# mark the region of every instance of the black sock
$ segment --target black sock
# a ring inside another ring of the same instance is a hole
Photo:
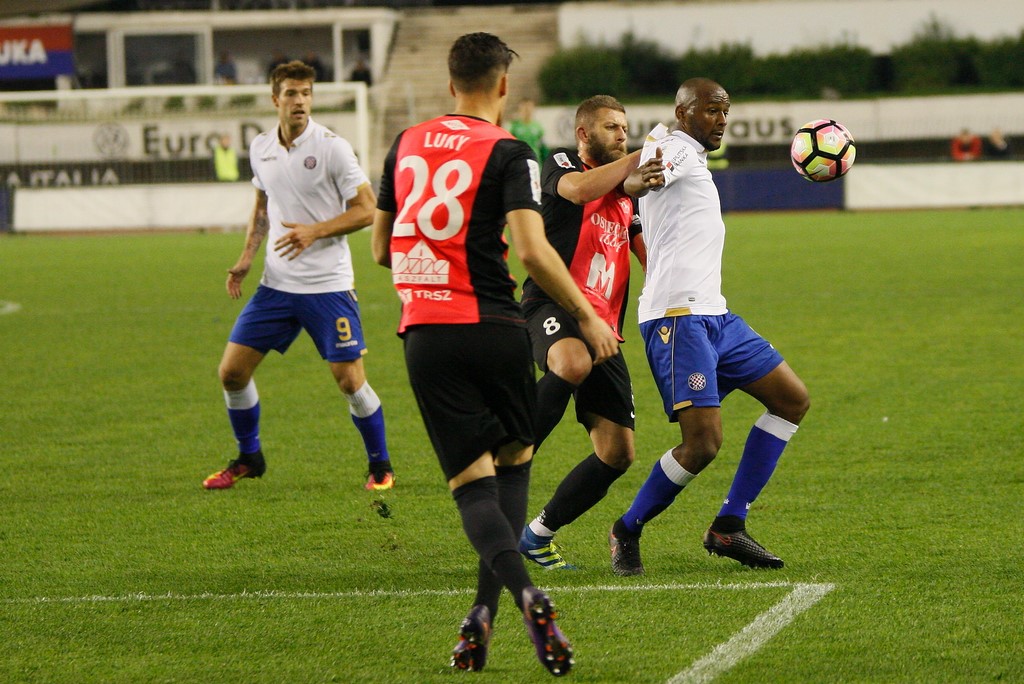
[[[496,478],[501,511],[512,527],[518,538],[526,521],[528,505],[528,496],[531,461],[515,466],[497,466],[496,471]],[[473,605],[488,605],[493,620],[497,614],[500,593],[503,585],[488,565],[481,561],[478,567],[477,594]]]
[[[640,532],[636,533],[631,532],[626,526],[624,522],[620,516],[613,524],[612,529],[612,533],[615,537],[620,539],[624,537],[640,537],[642,531],[642,527]]]
[[[716,517],[711,525],[711,529],[716,532],[726,534],[734,533],[745,529],[745,521],[738,516],[730,515]]]
[[[599,502],[606,494],[611,484],[625,473],[606,464],[593,453],[582,461],[562,480],[551,499],[542,510],[541,518],[544,525],[554,531],[572,522]]]
[[[562,419],[570,398],[575,390],[575,386],[555,374],[549,371],[537,382],[537,402],[535,418],[534,441],[534,453]]]
[[[511,591],[518,604],[523,589],[532,584],[517,548],[518,537],[514,533],[513,528],[502,511],[499,501],[499,488],[495,477],[484,477],[459,487],[452,492],[461,516],[464,531],[482,561],[492,572],[500,583]]]

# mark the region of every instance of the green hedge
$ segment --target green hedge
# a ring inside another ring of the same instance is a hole
[[[987,42],[956,37],[950,29],[932,17],[909,43],[895,47],[888,57],[875,57],[867,48],[844,44],[797,50],[787,54],[756,57],[749,45],[729,44],[706,50],[691,50],[680,56],[673,56],[654,43],[638,40],[630,33],[615,47],[584,45],[556,53],[541,69],[540,84],[546,102],[574,102],[600,92],[622,97],[666,97],[689,77],[706,76],[724,85],[732,96],[795,98],[842,97],[891,94],[914,94],[970,90],[1000,90],[1024,86],[1024,31],[1017,37]]]
[[[618,50],[585,45],[556,53],[542,67],[539,74],[539,84],[546,100],[557,101],[578,101],[595,94],[621,94],[626,92],[627,73],[622,64],[622,59]]]
[[[984,85],[999,88],[1016,88],[1024,86],[1024,30],[1017,38],[1005,39],[985,44],[981,44],[976,55],[976,65],[978,80]]]

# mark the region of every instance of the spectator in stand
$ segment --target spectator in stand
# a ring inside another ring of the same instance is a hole
[[[994,128],[986,140],[984,145],[986,156],[994,160],[1000,160],[1009,159],[1011,155],[1011,150],[1009,142],[1005,137],[1000,128]]]
[[[279,50],[275,49],[272,53],[272,58],[267,69],[268,79],[277,66],[288,63],[292,60]]]
[[[979,159],[982,153],[982,141],[980,136],[972,133],[965,127],[956,138],[951,141],[951,156],[954,161],[971,161]]]
[[[363,58],[360,58],[353,69],[350,76],[350,81],[360,81],[365,82],[367,86],[372,86],[372,74],[370,69]]]
[[[214,71],[215,79],[218,84],[225,84],[230,85],[237,84],[237,68],[233,59],[228,51],[221,51],[219,59]]]
[[[326,67],[318,56],[318,54],[312,51],[307,51],[302,61],[314,70],[316,82],[323,82],[328,80]]]

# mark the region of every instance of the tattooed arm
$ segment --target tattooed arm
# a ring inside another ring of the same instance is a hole
[[[226,285],[228,293],[233,299],[238,299],[241,295],[241,284],[251,268],[252,262],[269,231],[269,222],[267,210],[268,198],[265,192],[257,190],[255,205],[247,227],[245,245],[241,255],[235,265],[228,270],[228,276]]]

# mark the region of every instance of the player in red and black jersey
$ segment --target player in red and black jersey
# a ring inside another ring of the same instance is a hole
[[[548,569],[570,569],[553,540],[555,532],[594,506],[634,461],[634,408],[629,374],[622,352],[600,366],[593,365],[583,337],[571,317],[530,279],[524,284],[522,301],[536,362],[545,374],[538,383],[537,449],[561,419],[571,396],[575,397],[577,419],[589,433],[595,450],[569,473],[537,517],[523,530],[519,547],[524,556]],[[580,103],[575,118],[577,150],[559,149],[545,161],[542,174],[542,210],[547,237],[559,253],[576,282],[594,307],[620,338],[630,273],[630,250],[645,267],[645,250],[635,202],[621,187],[631,173],[641,177],[642,171],[637,169],[639,153],[626,154],[627,124],[624,107],[613,97],[599,94]]]
[[[515,53],[492,34],[474,33],[456,39],[449,53],[450,89],[455,98],[455,112],[404,130],[386,158],[372,235],[374,257],[390,268],[403,307],[400,328],[411,385],[429,435],[462,518],[464,531],[479,556],[477,594],[452,655],[452,667],[477,670],[484,667],[492,624],[502,586],[509,589],[524,618],[540,662],[554,675],[566,674],[573,664],[571,647],[554,622],[555,613],[549,597],[532,584],[516,543],[524,524],[534,437],[535,387],[528,336],[507,265],[506,223],[518,255],[533,279],[575,318],[590,346],[595,364],[616,355],[618,343],[613,332],[576,286],[562,261],[546,239],[540,212],[540,169],[528,147],[499,127],[507,95],[509,65]]]

